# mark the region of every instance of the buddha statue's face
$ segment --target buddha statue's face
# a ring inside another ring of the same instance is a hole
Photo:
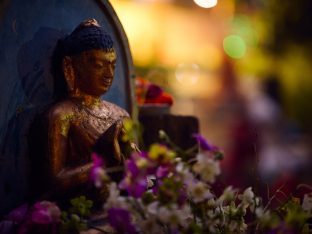
[[[78,55],[72,56],[72,65],[74,73],[75,85],[79,90],[79,91],[89,95],[96,96],[100,96],[109,90],[113,80],[116,61],[116,54],[114,50],[109,52],[102,50],[95,49],[93,50],[85,51]]]

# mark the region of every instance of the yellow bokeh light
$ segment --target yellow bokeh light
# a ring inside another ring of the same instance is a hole
[[[232,18],[234,13],[234,0],[225,0],[218,3],[218,7],[214,9],[208,14],[196,7],[192,8],[184,7],[180,7],[169,3],[170,1],[159,0],[150,4],[142,4],[136,1],[116,0],[110,0],[126,32],[129,42],[135,66],[142,67],[149,67],[158,64],[167,68],[174,69],[179,63],[196,63],[203,69],[211,71],[217,69],[223,61],[221,59],[223,51],[220,43],[227,31],[227,27],[219,17]]]
[[[158,9],[151,6],[147,5],[134,4],[130,2],[114,2],[114,6],[118,11],[117,13],[122,23],[128,37],[131,50],[135,64],[139,66],[147,66],[151,61],[155,60],[155,48],[157,48],[157,40],[159,40],[159,35],[161,26],[156,19],[158,18]]]
[[[210,8],[216,6],[218,2],[217,0],[194,0],[195,3],[199,6],[205,8]]]
[[[177,97],[192,98],[208,98],[214,96],[219,89],[219,83],[220,85],[219,79],[216,75],[205,70],[200,67],[194,63],[180,63],[168,78],[169,85],[172,91]]]
[[[193,85],[197,83],[200,75],[200,69],[198,65],[193,63],[192,64],[184,63],[180,63],[182,64],[178,64],[178,65],[175,72],[176,79],[180,82],[187,85]]]

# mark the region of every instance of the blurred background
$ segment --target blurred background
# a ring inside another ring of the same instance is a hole
[[[128,37],[135,67],[136,75],[161,86],[175,98],[170,113],[182,115],[193,115],[199,118],[201,134],[224,150],[225,158],[222,163],[223,175],[220,183],[230,183],[239,187],[245,187],[250,185],[273,189],[283,187],[285,191],[298,191],[297,185],[301,183],[311,184],[311,169],[312,123],[312,68],[311,64],[312,50],[312,1],[308,0],[286,1],[278,0],[128,0],[110,0],[122,23]]]

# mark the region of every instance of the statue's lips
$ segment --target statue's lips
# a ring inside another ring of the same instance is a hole
[[[112,82],[112,78],[104,78],[106,79],[102,80],[101,85],[106,86],[111,86]]]

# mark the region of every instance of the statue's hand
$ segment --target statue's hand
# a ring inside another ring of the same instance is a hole
[[[120,162],[122,161],[121,151],[119,143],[120,135],[122,134],[123,128],[123,124],[121,120],[119,120],[114,124],[115,128],[114,130],[113,145],[114,155],[116,159]]]
[[[118,120],[105,131],[98,140],[94,148],[94,150],[98,153],[102,155],[106,158],[106,162],[110,165],[110,164],[114,164],[117,162],[112,162],[117,160],[119,162],[123,161],[122,160],[121,151],[119,141],[121,133],[122,135],[122,131],[123,125],[122,120]],[[111,161],[112,157],[113,158],[115,159]]]

